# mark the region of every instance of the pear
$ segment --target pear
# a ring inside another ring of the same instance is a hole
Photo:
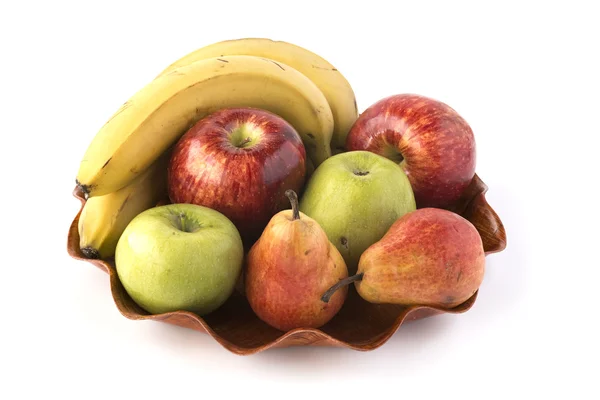
[[[299,212],[297,193],[289,189],[285,193],[290,200],[293,209],[284,210],[273,216],[258,240],[248,252],[245,281],[246,296],[252,309],[259,318],[269,325],[282,331],[286,331],[297,328],[319,328],[333,318],[341,308],[347,296],[347,287],[335,292],[326,303],[321,300],[321,296],[329,287],[348,277],[348,271],[343,258],[334,245],[329,241],[325,232],[315,220]]]
[[[404,215],[395,222],[381,240],[370,246],[360,257],[357,274],[348,278],[329,289],[321,298],[326,302],[337,289],[353,282],[360,296],[368,302],[407,305],[422,305],[443,308],[453,308],[468,300],[479,288],[483,279],[485,267],[485,254],[481,237],[472,223],[456,213],[436,208],[423,208]]]

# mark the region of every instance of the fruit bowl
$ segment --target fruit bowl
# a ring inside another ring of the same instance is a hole
[[[420,306],[381,305],[368,303],[359,296],[353,286],[349,286],[348,297],[339,313],[321,329],[303,328],[283,332],[271,327],[262,321],[254,314],[241,289],[241,284],[224,305],[209,315],[202,317],[190,312],[179,311],[161,314],[150,314],[139,307],[129,296],[120,282],[112,259],[104,260],[86,258],[79,249],[78,219],[81,213],[81,209],[72,222],[69,230],[67,244],[68,254],[75,259],[89,262],[109,274],[111,292],[115,303],[120,313],[130,320],[155,320],[193,329],[208,334],[227,350],[240,355],[249,355],[275,347],[285,347],[303,345],[343,347],[360,351],[373,350],[383,345],[398,329],[405,322],[424,318],[443,313],[464,313],[472,307],[476,300],[478,291],[463,303],[451,309]],[[488,188],[476,174],[470,185],[452,209],[474,224],[482,239],[486,255],[504,250],[506,246],[506,234],[500,218],[484,198]],[[86,201],[83,193],[77,186],[72,194],[80,200],[82,209]]]

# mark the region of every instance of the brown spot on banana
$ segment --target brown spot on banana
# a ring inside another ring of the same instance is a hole
[[[272,63],[278,66],[278,67],[284,71],[285,71],[285,68],[277,62],[273,60],[265,58],[261,58],[265,61],[267,61]]]
[[[101,169],[104,169],[109,163],[112,159],[112,157],[110,157],[104,164]]]
[[[131,196],[131,194],[129,194],[120,206],[117,212],[117,214],[121,212],[122,211],[129,200]]]
[[[109,119],[105,124],[105,125],[109,123],[117,116],[131,106],[131,102],[130,101],[126,101]]]

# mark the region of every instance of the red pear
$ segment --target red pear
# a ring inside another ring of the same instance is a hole
[[[425,208],[406,214],[395,222],[381,240],[370,246],[360,257],[357,274],[334,286],[323,296],[324,301],[342,285],[354,282],[359,295],[369,302],[408,305],[425,305],[446,308],[452,308],[466,301],[477,291],[484,277],[485,255],[481,238],[475,227],[466,219],[455,213],[441,209]]]
[[[345,262],[338,250],[329,240],[325,232],[315,220],[299,212],[297,194],[290,189],[286,193],[292,204],[292,210],[284,210],[273,216],[257,242],[253,245],[248,255],[245,280],[246,296],[255,314],[263,321],[279,330],[286,331],[297,328],[319,328],[333,318],[341,308],[347,296],[347,288],[337,291],[326,304],[321,299],[322,294],[330,287],[349,275]]]

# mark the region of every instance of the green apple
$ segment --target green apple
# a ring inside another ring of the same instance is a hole
[[[190,204],[169,204],[148,209],[136,216],[128,225],[119,240],[116,248],[115,261],[118,276],[126,291],[139,306],[153,314],[182,310],[190,311],[202,315],[208,314],[222,305],[232,293],[237,280],[241,272],[243,261],[243,245],[239,232],[231,221],[218,211],[202,206]]]
[[[407,176],[398,164],[372,152],[364,151],[352,151],[338,154],[329,158],[316,169],[307,184],[300,203],[300,211],[317,221],[325,231],[329,239],[341,253],[347,265],[350,276],[356,272],[360,256],[371,245],[380,240],[395,221],[405,214],[415,210],[416,206],[414,194]]]

